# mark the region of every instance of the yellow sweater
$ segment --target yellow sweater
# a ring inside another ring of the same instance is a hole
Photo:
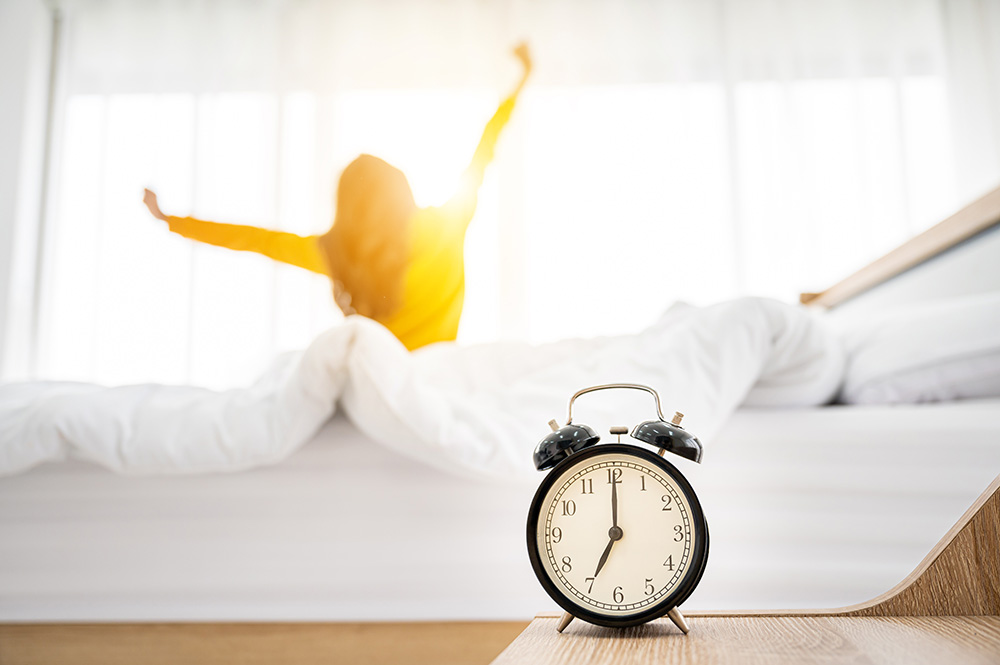
[[[463,307],[465,286],[464,269],[464,242],[466,229],[475,212],[478,190],[482,183],[486,166],[492,161],[498,136],[511,115],[516,99],[514,94],[503,102],[487,125],[470,164],[464,173],[457,193],[443,206],[418,209],[410,223],[410,257],[404,280],[402,303],[397,310],[379,320],[411,351],[437,341],[455,340]],[[331,276],[318,242],[319,236],[303,236],[249,226],[217,223],[188,217],[167,217],[170,230],[187,238],[230,249],[255,252],[284,263]]]

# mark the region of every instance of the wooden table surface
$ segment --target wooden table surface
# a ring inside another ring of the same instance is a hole
[[[540,663],[555,665],[680,663],[752,665],[756,663],[781,664],[897,663],[939,665],[1000,663],[1000,617],[812,617],[698,617],[688,617],[691,632],[685,636],[668,620],[663,619],[630,629],[611,629],[575,621],[561,634],[556,631],[557,617],[539,617],[493,661],[494,665],[517,665]]]
[[[220,665],[234,663],[245,665],[311,665],[361,663],[368,665],[473,665],[490,663],[529,623],[519,622],[310,623],[38,624],[0,624],[0,665]]]

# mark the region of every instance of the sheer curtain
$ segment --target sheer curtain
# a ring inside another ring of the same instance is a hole
[[[381,0],[374,2],[65,0],[49,215],[44,232],[37,375],[115,383],[153,380],[221,386],[247,381],[278,351],[300,347],[339,318],[324,279],[250,255],[196,245],[170,234],[147,215],[139,202],[144,185],[156,189],[166,212],[313,233],[329,227],[337,174],[360,151],[381,156],[405,170],[421,205],[447,198],[491,113],[518,73],[508,50],[520,37],[530,40],[537,70],[501,143],[467,241],[468,289],[460,339],[469,342],[619,333],[645,325],[676,299],[704,303],[748,293],[794,300],[798,292],[821,289],[1000,182],[1000,2],[993,0],[848,2],[555,0],[551,1]]]

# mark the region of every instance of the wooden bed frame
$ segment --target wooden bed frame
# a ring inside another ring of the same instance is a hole
[[[536,662],[524,656],[524,648],[537,648],[535,635],[545,635],[542,644],[549,644],[548,625],[557,619],[542,616],[530,622],[303,623],[214,623],[0,624],[0,663],[99,663],[103,665],[141,663],[317,663],[334,662],[436,664],[489,662],[509,644],[497,663]],[[837,622],[855,618],[941,614],[1000,614],[1000,584],[997,571],[1000,512],[1000,478],[911,576],[898,587],[868,603],[851,608],[792,612],[690,613],[699,630],[711,620],[744,622],[744,629],[768,639],[793,639],[767,621],[790,622],[795,631],[809,631],[799,623],[807,618]],[[999,224],[1000,220],[1000,191],[999,187],[942,222],[821,293],[802,294],[803,304],[833,308]],[[949,628],[963,635],[979,630],[1000,645],[1000,623]],[[951,593],[957,583],[979,591]],[[716,624],[721,635],[732,634],[732,628]],[[608,646],[621,641],[604,637],[598,641]],[[966,576],[970,570],[979,578],[979,587]],[[719,662],[719,657],[705,652],[706,662]],[[803,662],[801,650],[787,662]],[[842,629],[832,625],[821,629],[839,634]],[[646,626],[627,633],[634,639]],[[765,622],[750,630],[747,621]],[[544,660],[555,652],[542,650]],[[647,630],[661,631],[655,622]]]
[[[1000,224],[1000,186],[968,205],[946,219],[909,240],[887,254],[823,291],[818,293],[802,293],[799,300],[804,304],[829,308],[833,308],[935,257],[993,227]]]

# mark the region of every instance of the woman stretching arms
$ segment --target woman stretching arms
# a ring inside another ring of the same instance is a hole
[[[533,68],[527,44],[520,44],[513,52],[524,67],[519,83],[489,121],[455,195],[441,207],[417,208],[407,178],[401,171],[375,156],[362,154],[345,168],[338,183],[334,225],[324,234],[305,237],[286,232],[165,215],[160,211],[155,194],[147,189],[143,200],[153,215],[167,223],[171,231],[191,239],[235,250],[250,251],[327,276],[331,280],[335,302],[346,315],[359,314],[384,324],[410,351],[434,342],[456,339],[463,303],[465,286],[463,253],[465,232],[476,210],[477,196],[487,165],[492,161],[498,136],[509,119],[517,99]]]

